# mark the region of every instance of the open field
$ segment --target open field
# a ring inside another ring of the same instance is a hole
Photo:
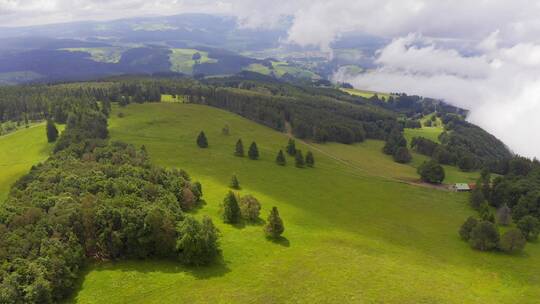
[[[352,95],[358,96],[366,98],[370,98],[376,95],[380,98],[385,99],[383,100],[388,100],[391,95],[389,93],[377,92],[367,90],[353,89],[348,89],[342,88],[341,90],[348,93]]]
[[[169,56],[169,60],[171,64],[171,71],[189,74],[193,73],[193,67],[196,63],[196,61],[192,59],[193,55],[197,53],[201,55],[200,63],[211,63],[217,61],[208,57],[208,53],[203,51],[199,51],[194,49],[184,49],[176,48],[171,50],[172,52]]]
[[[312,72],[308,70],[298,67],[290,65],[286,62],[279,62],[275,61],[271,63],[273,68],[272,70],[268,67],[261,64],[252,64],[248,66],[245,70],[259,73],[265,75],[271,75],[272,71],[277,77],[281,77],[288,73],[289,74],[299,78],[316,79],[320,77]]]
[[[194,178],[202,182],[206,204],[195,216],[210,215],[222,233],[223,260],[210,267],[184,268],[171,261],[127,261],[94,265],[90,267],[72,301],[76,303],[376,303],[536,303],[540,295],[540,245],[529,245],[520,256],[476,252],[458,238],[457,230],[466,217],[473,213],[467,205],[467,195],[413,186],[386,177],[410,175],[412,167],[397,165],[380,153],[381,142],[374,141],[348,146],[337,144],[313,146],[316,163],[315,169],[296,169],[289,157],[287,167],[279,167],[274,162],[276,152],[286,144],[287,136],[227,112],[199,105],[172,103],[130,105],[122,109],[124,119],[111,114],[110,128],[112,140],[123,140],[139,146],[145,144],[155,164],[186,169]],[[263,204],[262,219],[266,217],[271,206],[278,206],[286,227],[283,240],[277,243],[265,240],[259,225],[231,226],[222,224],[218,216],[219,205],[228,189],[231,174],[237,174],[242,187],[241,194],[253,193]],[[253,139],[257,142],[261,155],[258,161],[233,156],[234,144],[240,136],[247,147]],[[210,149],[198,149],[194,143],[199,130],[204,130],[209,140]],[[354,166],[335,160],[335,153],[341,158],[350,157]],[[230,127],[230,136],[221,135],[221,129],[227,123]],[[306,151],[307,147],[301,143],[299,149]]]
[[[47,143],[45,128],[45,124],[41,123],[33,126],[27,129],[21,129],[15,132],[0,137],[0,203],[4,201],[8,194],[11,185],[21,176],[28,172],[32,165],[36,164],[46,159],[52,149],[53,144]]]
[[[61,49],[66,51],[75,52],[84,52],[90,54],[90,58],[94,61],[98,62],[111,63],[117,63],[120,61],[123,51],[125,51],[125,48],[115,47],[101,47],[99,48],[71,48]]]

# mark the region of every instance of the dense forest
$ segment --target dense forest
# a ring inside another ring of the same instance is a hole
[[[486,168],[493,172],[505,174],[512,155],[506,146],[495,137],[465,120],[466,111],[433,99],[397,94],[386,101],[374,97],[369,99],[350,95],[338,89],[303,83],[287,83],[257,73],[244,72],[231,77],[197,80],[169,75],[161,77],[114,77],[98,82],[0,88],[0,122],[24,122],[49,118],[61,123],[66,122],[68,112],[72,111],[72,99],[84,100],[88,103],[104,103],[103,113],[107,114],[111,101],[122,105],[145,102],[160,102],[162,93],[181,97],[186,102],[208,105],[225,109],[280,131],[291,132],[299,138],[322,142],[331,141],[349,144],[367,139],[379,139],[393,142],[397,131],[403,134],[403,128],[421,128],[420,118],[433,113],[443,122],[445,130],[440,138],[440,143],[428,143],[426,139],[411,144],[418,152],[429,156],[440,163],[454,165],[465,171]],[[405,150],[408,145],[399,139],[399,143],[390,149],[396,161],[407,162],[409,152]],[[419,147],[426,143],[429,147]]]
[[[209,218],[203,218],[201,223],[185,213],[200,204],[202,197],[202,187],[200,183],[192,181],[188,174],[181,170],[161,168],[151,165],[145,147],[136,148],[127,144],[117,142],[109,143],[107,139],[106,107],[86,98],[76,99],[71,95],[66,129],[58,140],[54,154],[45,162],[32,167],[31,171],[16,182],[8,198],[0,208],[0,303],[45,303],[56,302],[70,294],[74,288],[81,269],[88,259],[101,260],[112,260],[124,258],[145,258],[154,257],[175,259],[184,264],[199,265],[210,263],[220,254],[217,230]],[[30,115],[41,115],[35,111]]]

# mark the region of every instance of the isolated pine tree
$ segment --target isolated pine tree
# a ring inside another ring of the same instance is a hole
[[[296,152],[295,142],[291,137],[288,142],[288,144],[286,150],[287,152],[290,156],[294,156]]]
[[[268,218],[267,223],[264,229],[267,236],[267,237],[274,238],[278,238],[284,231],[284,227],[283,222],[279,215],[279,213],[277,207],[273,207]]]
[[[236,175],[233,175],[231,179],[230,186],[231,188],[236,189],[240,189],[240,185]]]
[[[259,154],[257,146],[255,142],[252,142],[252,143],[249,148],[248,155],[250,159],[255,160],[259,158]]]
[[[229,223],[231,224],[236,223],[239,221],[240,215],[240,209],[235,194],[231,191],[229,191],[225,198],[223,202],[222,209],[222,218],[225,223]]]
[[[208,146],[208,142],[206,137],[204,131],[201,131],[198,136],[197,139],[197,145],[201,148],[207,148]]]
[[[305,165],[304,157],[303,156],[301,150],[296,150],[295,159],[295,163],[296,167],[301,168],[303,168]]]
[[[235,156],[242,157],[244,157],[244,152],[243,143],[241,139],[238,139],[237,144],[236,142]]]
[[[54,142],[55,142],[58,137],[58,130],[56,127],[55,123],[50,119],[48,120],[47,121],[46,129],[47,133],[47,138],[49,143]]]
[[[282,150],[281,149],[278,153],[277,157],[276,158],[276,162],[278,165],[285,166],[286,164],[286,159]]]
[[[306,155],[305,162],[308,167],[314,167],[315,162],[313,154],[311,151],[308,151]]]

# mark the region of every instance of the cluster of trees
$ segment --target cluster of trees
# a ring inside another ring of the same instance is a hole
[[[249,147],[248,152],[248,157],[253,160],[255,160],[259,159],[259,151],[256,142],[252,142]],[[238,157],[243,157],[245,156],[243,144],[242,139],[238,139],[237,143],[236,143],[234,155]]]
[[[241,221],[244,221],[254,223],[260,221],[260,217],[261,204],[254,196],[250,195],[241,196],[231,191],[229,191],[226,195],[221,206],[221,213],[224,223],[231,224],[237,224]],[[278,211],[277,207],[273,207],[269,215],[266,223],[264,227],[264,231],[267,237],[272,238],[279,238],[284,231],[284,225]]]
[[[386,140],[383,150],[384,153],[392,156],[395,161],[399,163],[408,163],[413,159],[407,146],[407,141],[403,135],[402,129],[396,128],[391,131]]]
[[[295,159],[295,166],[299,168],[309,167],[312,168],[315,166],[315,161],[313,153],[310,151],[307,152],[305,158],[304,157],[302,151],[296,148],[296,144],[294,139],[290,138],[286,148],[287,154]],[[284,154],[282,150],[279,150],[278,154],[276,158],[276,162],[278,165],[285,166],[286,164],[286,159]]]
[[[496,224],[487,220],[478,220],[473,217],[469,217],[459,230],[460,237],[469,243],[472,248],[483,251],[500,250],[509,253],[516,253],[521,251],[524,249],[527,240],[522,230],[517,228],[513,228],[509,229],[501,236]]]
[[[445,173],[444,169],[440,164],[433,160],[425,162],[418,167],[417,171],[420,176],[422,181],[429,183],[436,184],[440,184],[444,181],[445,177]]]
[[[514,226],[502,236],[497,246],[490,246],[488,250],[499,248],[505,251],[513,252],[522,250],[526,241],[535,241],[540,233],[540,165],[538,161],[516,156],[509,161],[506,175],[492,178],[488,170],[483,170],[474,190],[471,192],[469,201],[472,208],[478,211],[480,221],[491,223],[491,230],[497,230],[497,225],[508,226]],[[505,242],[513,245],[504,244]],[[468,220],[470,226],[471,220]]]
[[[30,172],[15,183],[7,200],[0,208],[0,303],[45,303],[56,302],[67,296],[74,288],[81,269],[87,259],[158,258],[172,258],[189,265],[200,265],[210,263],[220,254],[218,232],[210,219],[206,218],[199,222],[183,212],[193,208],[203,200],[201,183],[193,182],[187,173],[181,170],[168,170],[150,164],[145,147],[138,149],[124,143],[110,143],[106,140],[107,126],[103,113],[80,104],[75,112],[69,114],[66,130],[58,139],[56,151],[49,160],[32,168]]]

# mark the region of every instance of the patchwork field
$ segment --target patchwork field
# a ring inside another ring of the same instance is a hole
[[[195,216],[210,215],[221,231],[222,237],[223,260],[210,267],[184,268],[171,261],[128,261],[98,264],[90,266],[71,302],[76,303],[365,303],[536,303],[540,295],[540,245],[528,245],[524,253],[518,256],[473,251],[458,238],[457,230],[466,217],[473,213],[467,205],[467,195],[408,185],[393,178],[410,176],[415,168],[395,164],[380,152],[381,142],[370,142],[348,146],[337,144],[299,146],[304,152],[311,148],[316,158],[316,169],[296,169],[289,157],[287,167],[277,166],[274,161],[277,151],[284,148],[287,139],[285,135],[224,111],[204,106],[177,103],[131,105],[121,110],[126,116],[111,115],[110,128],[112,139],[146,146],[154,162],[162,166],[183,168],[202,183],[206,204]],[[242,187],[240,194],[254,194],[263,204],[262,219],[273,205],[278,207],[286,228],[283,241],[275,243],[264,239],[261,225],[233,226],[221,224],[218,211],[232,174],[237,174]],[[254,139],[257,143],[262,156],[258,161],[233,156],[235,141],[241,137],[246,147]],[[195,138],[200,130],[204,130],[209,140],[209,149],[197,149]],[[230,136],[222,135],[221,130],[225,124],[230,125]]]
[[[177,48],[175,49],[171,49],[172,53],[168,56],[171,64],[171,71],[176,72],[190,74],[193,72],[193,67],[197,62],[197,61],[193,60],[193,54],[200,53],[201,57],[198,62],[203,63],[211,63],[217,61],[208,57],[208,53],[203,51],[199,51],[194,49],[181,49]]]
[[[376,95],[380,98],[385,99],[383,100],[388,100],[391,95],[388,93],[377,92],[366,90],[352,89],[348,89],[342,88],[341,90],[348,93],[352,95],[358,96],[366,98],[370,98]]]
[[[39,124],[26,129],[21,129],[15,132],[0,137],[0,202],[4,201],[12,184],[21,176],[28,172],[32,165],[39,163],[47,158],[54,145],[47,143],[45,128],[45,124]]]

